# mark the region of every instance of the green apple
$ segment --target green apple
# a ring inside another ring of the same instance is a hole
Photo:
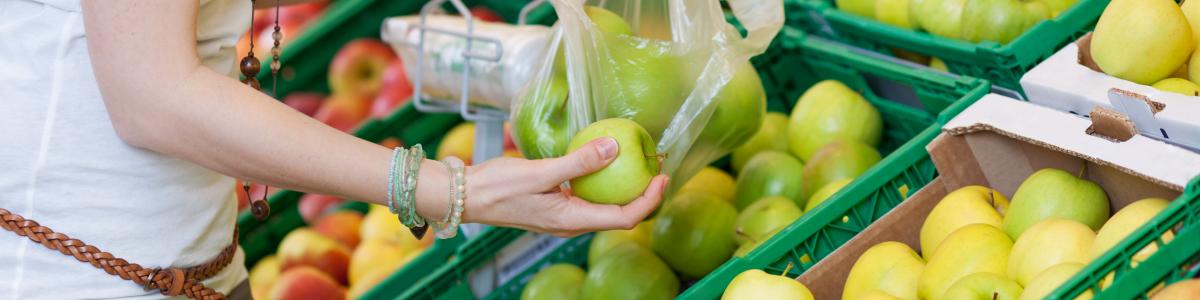
[[[776,112],[768,112],[763,119],[760,129],[744,143],[733,151],[731,157],[731,165],[734,170],[740,172],[750,159],[756,154],[762,151],[769,150],[784,152],[789,151],[787,131],[788,121],[788,116],[782,113]]]
[[[1026,10],[1031,16],[1045,20],[1046,19],[1050,19],[1054,17],[1054,14],[1050,7],[1043,1],[1037,0],[1023,2]]]
[[[1031,283],[1034,276],[1043,271],[1055,265],[1069,262],[1086,263],[1090,261],[1089,250],[1095,238],[1095,233],[1085,225],[1074,220],[1060,219],[1046,219],[1031,227],[1014,242],[1008,263],[1007,274],[1023,286]]]
[[[1141,84],[1151,84],[1167,77],[1185,63],[1196,47],[1191,28],[1180,7],[1173,0],[1114,0],[1109,3],[1099,19],[1093,33],[1090,48],[1092,57],[1098,66],[1107,74]]]
[[[915,29],[917,25],[914,20],[916,17],[909,14],[909,0],[876,0],[875,7],[875,13],[876,19],[883,23],[888,24],[902,28],[911,29]]]
[[[584,12],[592,21],[601,32],[614,35],[633,35],[631,28],[627,22],[620,16],[604,8],[589,5],[584,7]],[[555,74],[565,74],[565,47],[560,44],[555,60]]]
[[[917,299],[917,285],[925,266],[924,261],[907,245],[899,242],[889,241],[875,245],[868,249],[859,257],[850,270],[845,282],[842,295],[842,300],[854,300],[873,290],[878,290],[902,299]]]
[[[802,94],[792,111],[788,129],[789,143],[791,152],[803,161],[807,163],[818,150],[830,142],[837,140],[857,141],[873,147],[878,145],[882,132],[882,120],[878,111],[860,95],[841,82],[834,80],[824,80],[814,85]]]
[[[588,265],[595,265],[600,257],[608,251],[624,243],[635,243],[648,248],[652,228],[655,220],[651,219],[640,223],[632,229],[626,230],[610,230],[597,232],[594,236],[590,244],[588,252]]]
[[[522,94],[525,98],[516,102],[512,116],[512,133],[514,140],[524,156],[529,159],[538,159],[561,156],[565,154],[570,138],[568,131],[568,112],[567,108],[568,90],[565,78],[553,76],[550,81],[540,85],[536,84],[530,84],[535,90]]]
[[[1017,300],[1023,291],[1022,287],[1011,279],[999,274],[984,272],[969,275],[960,279],[949,287],[942,298],[946,299],[981,300]]]
[[[679,283],[678,279],[668,266],[657,256],[649,250],[635,243],[624,243],[609,251],[600,258],[598,263],[590,265],[581,291],[583,299],[592,300],[627,299],[674,299],[679,291]]]
[[[520,300],[546,300],[569,299],[577,299],[581,298],[580,291],[586,275],[582,269],[575,265],[563,263],[559,263],[550,266],[537,272],[521,292]]]
[[[1186,69],[1186,76],[1179,76],[1178,74],[1174,74],[1171,76],[1182,77],[1187,77],[1191,81],[1200,85],[1200,76],[1200,55],[1195,55],[1194,52],[1192,56],[1189,61],[1189,62],[1182,67]],[[1196,51],[1200,53],[1200,50]],[[1200,1],[1195,1],[1199,3]],[[1178,71],[1175,73],[1179,73]]]
[[[1093,182],[1075,176],[1062,170],[1047,167],[1038,171],[1027,177],[1014,194],[1002,227],[1015,240],[1028,228],[1034,224],[1049,218],[1058,218],[1078,221],[1097,231],[1109,217],[1109,201],[1103,189]]]
[[[804,213],[795,204],[792,199],[778,196],[773,196],[761,199],[748,206],[738,214],[734,233],[735,241],[740,245],[764,239],[772,232],[790,225]]]
[[[819,188],[837,180],[857,177],[865,172],[882,159],[880,155],[873,147],[854,141],[835,141],[824,146],[808,161],[803,171],[804,185],[803,189],[804,195],[799,202],[803,203]]]
[[[605,39],[611,56],[595,70],[588,70],[597,78],[591,78],[594,96],[598,97],[596,105],[602,116],[610,118],[616,117],[630,119],[642,125],[656,141],[660,138],[687,96],[683,79],[679,74],[681,67],[679,57],[669,52],[667,43],[632,39],[627,37]]]
[[[960,37],[963,17],[963,10],[966,0],[923,0],[910,2],[910,14],[917,16],[921,27],[930,33],[939,36],[956,39]]]
[[[1010,202],[999,192],[983,186],[973,185],[955,190],[941,199],[929,213],[920,229],[920,243],[922,249],[937,249],[938,245],[950,234],[958,229],[971,224],[987,224],[998,228],[1002,225],[1004,214]],[[930,251],[927,251],[925,258],[929,257]]]
[[[806,212],[810,211],[815,208],[821,203],[822,203],[838,191],[839,191],[854,180],[854,177],[853,177],[836,180],[827,184],[816,190],[806,202],[804,210]]]
[[[738,209],[743,209],[759,199],[770,196],[780,196],[787,197],[796,202],[798,207],[802,204],[803,188],[803,164],[790,155],[785,153],[773,151],[762,151],[753,157],[739,175],[737,179],[734,203]]]
[[[1160,90],[1187,96],[1200,96],[1200,86],[1188,80],[1179,78],[1166,78],[1155,83],[1151,86]]]
[[[727,287],[722,295],[721,300],[747,300],[770,299],[809,300],[815,299],[808,288],[798,281],[784,276],[768,274],[758,269],[752,269],[743,272],[734,277]]]
[[[963,5],[961,24],[961,39],[972,42],[992,41],[1001,44],[1006,44],[1022,34],[1030,22],[1025,5],[1018,0],[967,0]]]
[[[752,251],[760,245],[787,227],[785,226],[776,229],[768,234],[765,235],[756,240],[746,243],[741,244],[733,254],[734,257],[743,257]]]
[[[854,300],[902,300],[902,299],[889,294],[882,291],[877,290],[873,290],[859,296]]]
[[[1194,300],[1196,295],[1200,295],[1200,279],[1190,279],[1174,283],[1155,293],[1151,300]]]
[[[715,167],[706,166],[690,179],[679,189],[679,193],[694,191],[706,193],[713,195],[732,203],[735,199],[736,181],[731,175]]]
[[[926,254],[929,258],[918,282],[918,294],[923,299],[935,300],[942,299],[947,289],[958,280],[971,274],[983,272],[998,274],[1005,274],[1013,242],[1003,231],[991,225],[983,224],[971,224],[956,230],[946,237],[932,254]],[[931,251],[923,248],[922,252]]]
[[[710,118],[697,138],[697,142],[712,143],[724,151],[732,151],[750,139],[761,128],[766,110],[766,99],[765,92],[758,71],[747,61],[739,63],[733,76],[730,80],[716,95],[712,100],[714,107]]]
[[[838,8],[849,13],[871,19],[875,19],[876,4],[876,0],[835,0],[835,3]]]
[[[1019,300],[1038,300],[1043,299],[1068,280],[1082,269],[1085,265],[1078,263],[1069,262],[1053,266],[1035,276],[1024,289],[1020,296]],[[1090,298],[1090,296],[1086,296],[1083,298]],[[1092,293],[1089,290],[1088,294]]]
[[[1098,258],[1137,229],[1146,223],[1169,205],[1167,200],[1159,198],[1147,198],[1132,203],[1119,210],[1103,225],[1097,233],[1089,251],[1089,258],[1094,259]],[[1132,258],[1134,265],[1143,261],[1156,251],[1157,247],[1153,242],[1145,248],[1135,254]],[[1173,234],[1168,231],[1163,237],[1164,242],[1168,242],[1173,239]]]
[[[733,236],[737,214],[737,210],[727,202],[713,196],[701,193],[684,193],[676,196],[659,212],[654,225],[650,241],[650,248],[670,266],[685,278],[700,278],[709,273],[730,258],[736,246]]]
[[[611,137],[618,143],[618,155],[608,166],[596,172],[572,179],[569,183],[575,195],[594,203],[624,205],[639,197],[645,190],[654,176],[659,173],[659,164],[655,152],[655,142],[645,130],[635,122],[625,119],[613,118],[598,121],[580,130],[568,145],[567,151],[574,151],[598,138]]]

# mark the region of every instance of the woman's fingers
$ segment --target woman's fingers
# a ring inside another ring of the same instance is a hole
[[[568,224],[561,230],[570,233],[595,231],[599,230],[628,229],[632,228],[642,221],[660,205],[664,191],[668,183],[668,178],[664,175],[660,175],[653,178],[643,195],[631,202],[623,206],[595,204],[576,197],[569,200],[579,203],[571,209],[572,213],[562,214],[560,224]]]
[[[561,157],[544,160],[544,163],[548,165],[549,175],[544,177],[547,181],[548,185],[555,185],[562,182],[598,171],[607,166],[617,155],[619,148],[618,144],[615,139],[608,137],[594,139],[586,145],[566,155]]]

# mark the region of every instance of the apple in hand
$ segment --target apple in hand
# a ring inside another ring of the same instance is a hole
[[[1082,223],[1093,230],[1098,230],[1109,217],[1109,202],[1104,190],[1097,184],[1058,169],[1046,168],[1037,171],[1025,179],[1014,194],[1003,224],[1003,229],[1014,239],[1019,238],[1026,229],[1043,220],[1051,218],[1074,220]]]
[[[577,133],[568,146],[567,151],[574,152],[597,138],[612,137],[618,143],[618,153],[611,163],[599,171],[570,180],[570,185],[575,195],[594,203],[624,205],[639,197],[649,185],[652,178],[659,173],[659,162],[657,158],[655,142],[641,126],[631,120],[618,118],[613,118],[598,121],[584,128]]]
[[[396,59],[385,69],[382,78],[382,86],[379,93],[372,102],[371,111],[371,116],[377,118],[385,118],[398,107],[402,106],[411,99],[413,92],[413,88],[405,73],[403,61]]]
[[[369,103],[367,99],[362,97],[344,94],[334,94],[322,104],[313,117],[319,121],[344,132],[349,132],[355,128],[369,116]]]
[[[999,274],[984,272],[980,272],[963,277],[950,286],[942,298],[947,299],[980,300],[1017,300],[1023,291],[1022,286],[1011,279]]]
[[[775,196],[761,199],[748,206],[738,214],[734,236],[738,244],[743,244],[764,239],[772,232],[791,224],[800,217],[803,213],[790,198]]]
[[[893,241],[888,241],[873,246],[865,251],[852,266],[847,276],[843,290],[842,299],[848,300],[861,299],[862,295],[874,290],[882,291],[890,295],[905,299],[917,299],[917,287],[918,281],[925,267],[924,261],[906,244]]]
[[[512,135],[516,145],[527,159],[538,159],[556,157],[564,155],[571,137],[568,132],[569,122],[568,100],[569,98],[566,78],[553,75],[550,81],[543,83],[531,83],[529,87],[535,90],[522,93],[523,97],[516,102],[512,114]]]
[[[815,298],[807,287],[798,281],[784,276],[768,274],[758,269],[752,269],[743,272],[736,276],[729,284],[722,295],[721,300],[743,300],[766,299],[811,300]]]
[[[537,272],[521,292],[520,300],[553,300],[576,299],[580,298],[580,291],[586,277],[584,270],[577,266],[565,263],[558,263],[550,266]]]
[[[389,46],[376,39],[362,38],[350,42],[338,51],[330,65],[328,76],[330,87],[334,94],[347,94],[370,98],[374,97],[379,91],[383,84],[383,73],[397,57]]]
[[[283,99],[283,103],[302,113],[311,117],[319,110],[326,96],[319,93],[299,92],[289,94]]]
[[[943,240],[954,231],[971,224],[987,224],[999,228],[1002,224],[1005,212],[1009,205],[1009,200],[997,191],[982,186],[972,185],[954,191],[942,198],[929,213],[921,227],[919,236],[921,249],[931,249],[925,252],[926,259],[932,253],[932,249],[936,249]]]

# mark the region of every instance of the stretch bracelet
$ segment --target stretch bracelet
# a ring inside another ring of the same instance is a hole
[[[403,168],[402,163],[403,165],[404,160],[400,155],[408,152],[400,147],[394,148],[390,164],[388,179],[387,200],[387,206],[390,212],[394,214],[399,214],[395,203],[399,189],[397,186],[399,182],[397,178],[398,174],[398,170]]]
[[[405,176],[401,176],[401,192],[398,196],[398,202],[399,210],[398,217],[403,225],[409,228],[413,235],[418,239],[422,239],[428,229],[425,219],[419,215],[416,208],[415,193],[417,187],[419,170],[422,161],[424,160],[425,154],[421,145],[417,144],[410,148],[407,157],[405,165],[407,168],[402,170]]]
[[[461,216],[464,210],[466,185],[464,173],[465,166],[462,160],[452,156],[444,158],[443,163],[447,168],[450,181],[448,207],[447,214],[443,220],[432,222],[437,237],[441,239],[448,239],[457,236],[457,228],[461,221]]]

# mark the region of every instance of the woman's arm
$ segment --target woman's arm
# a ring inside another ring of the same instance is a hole
[[[197,1],[125,0],[87,0],[83,2],[84,21],[93,69],[116,133],[129,144],[184,159],[228,175],[278,187],[327,194],[381,204],[385,202],[391,150],[330,128],[243,84],[202,66],[195,45]],[[592,146],[555,160],[501,160],[468,169],[467,222],[484,222],[566,234],[596,229],[633,226],[656,206],[666,180],[658,177],[644,198],[624,207],[591,204],[553,191],[558,182],[603,168],[611,159],[601,147]],[[439,162],[426,160],[422,165],[417,188],[418,210],[425,217],[436,220],[445,215],[448,192],[448,173]],[[533,200],[556,201],[550,209]],[[529,211],[536,208],[557,210]]]

